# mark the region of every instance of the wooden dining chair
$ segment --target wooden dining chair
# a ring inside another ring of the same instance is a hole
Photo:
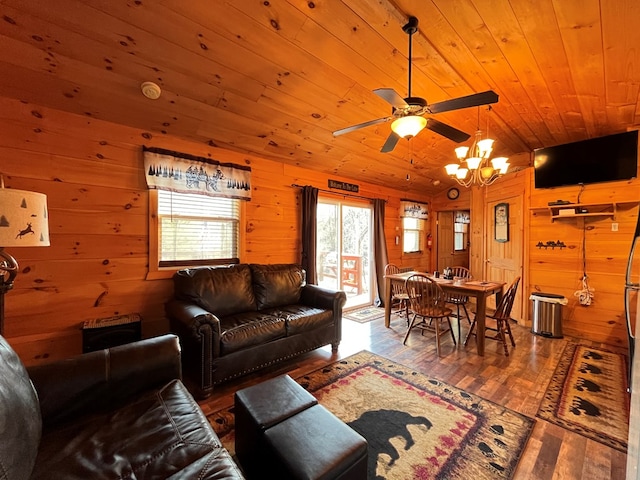
[[[458,339],[461,340],[461,329],[460,325],[462,320],[461,313],[461,306],[463,310],[467,321],[470,326],[472,322],[466,306],[469,301],[469,297],[461,294],[446,293],[446,302],[456,306],[456,317],[458,321]],[[458,277],[469,281],[472,277],[468,268],[461,266],[450,267],[454,278]]]
[[[408,309],[409,305],[409,298],[404,288],[403,282],[391,281],[391,306],[398,305],[399,309],[395,313],[404,314],[407,320],[407,326],[409,323],[409,313]],[[392,263],[385,265],[385,275],[402,273],[403,269]]]
[[[502,342],[506,356],[509,356],[508,347],[506,337],[508,334],[513,348],[516,346],[510,327],[510,318],[513,305],[518,287],[521,277],[517,276],[512,282],[498,304],[494,313],[487,313],[486,318],[491,324],[485,324],[485,330],[496,332],[496,337],[487,337]],[[466,346],[471,335],[476,335],[474,331],[476,327],[476,320],[474,318],[464,344]],[[495,320],[495,326],[492,325]]]
[[[424,274],[414,274],[407,279],[405,283],[405,289],[409,298],[409,310],[412,317],[403,342],[405,345],[410,333],[414,329],[420,329],[422,334],[425,331],[430,331],[435,333],[437,355],[440,356],[440,337],[450,331],[454,345],[456,345],[456,340],[451,326],[450,317],[452,313],[452,309],[446,306],[445,295],[442,289],[439,285]]]

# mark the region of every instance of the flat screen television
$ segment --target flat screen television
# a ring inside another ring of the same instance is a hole
[[[544,188],[615,181],[628,180],[637,176],[638,164],[638,131],[633,131],[627,132],[560,145],[538,149],[534,150],[534,176],[535,188]]]

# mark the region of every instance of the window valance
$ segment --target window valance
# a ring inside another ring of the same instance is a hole
[[[428,204],[411,200],[405,199],[401,199],[400,206],[400,216],[404,218],[405,217],[417,218],[419,219],[428,220]]]
[[[150,189],[160,189],[183,193],[197,193],[212,196],[219,196],[247,200],[251,199],[251,167],[228,163],[224,163],[211,159],[158,148],[143,147],[144,164],[146,181]]]

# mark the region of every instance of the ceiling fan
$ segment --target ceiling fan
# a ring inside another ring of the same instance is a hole
[[[416,136],[424,127],[457,143],[465,141],[470,138],[470,135],[451,126],[429,117],[425,118],[426,114],[434,114],[471,107],[495,103],[498,101],[498,95],[491,90],[484,92],[456,98],[432,104],[428,104],[424,98],[411,96],[412,48],[412,36],[418,29],[418,18],[411,16],[402,28],[409,36],[408,97],[402,98],[393,88],[379,88],[372,92],[392,105],[391,115],[341,129],[332,133],[335,137],[361,128],[394,120],[391,126],[392,131],[381,149],[384,153],[392,151],[400,138]]]

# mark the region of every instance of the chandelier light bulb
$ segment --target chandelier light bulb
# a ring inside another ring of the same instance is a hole
[[[466,157],[469,150],[469,146],[460,146],[455,149],[455,151],[456,155],[459,160],[463,160]]]
[[[478,157],[471,157],[467,159],[467,165],[470,170],[475,170],[479,167],[482,160],[482,158]]]
[[[491,159],[495,140],[488,138],[482,139],[482,132],[478,126],[473,142],[470,147],[466,146],[460,146],[454,149],[458,164],[449,164],[445,166],[446,173],[459,184],[465,187],[477,186],[482,187],[490,185],[507,172],[509,167],[508,157],[498,157]],[[480,110],[478,110],[478,125],[480,122]]]
[[[450,175],[454,176],[460,167],[460,165],[458,164],[449,164],[445,166],[446,173],[449,175]]]
[[[466,178],[468,171],[468,169],[466,168],[459,168],[456,172],[456,178],[457,178],[462,180]]]

